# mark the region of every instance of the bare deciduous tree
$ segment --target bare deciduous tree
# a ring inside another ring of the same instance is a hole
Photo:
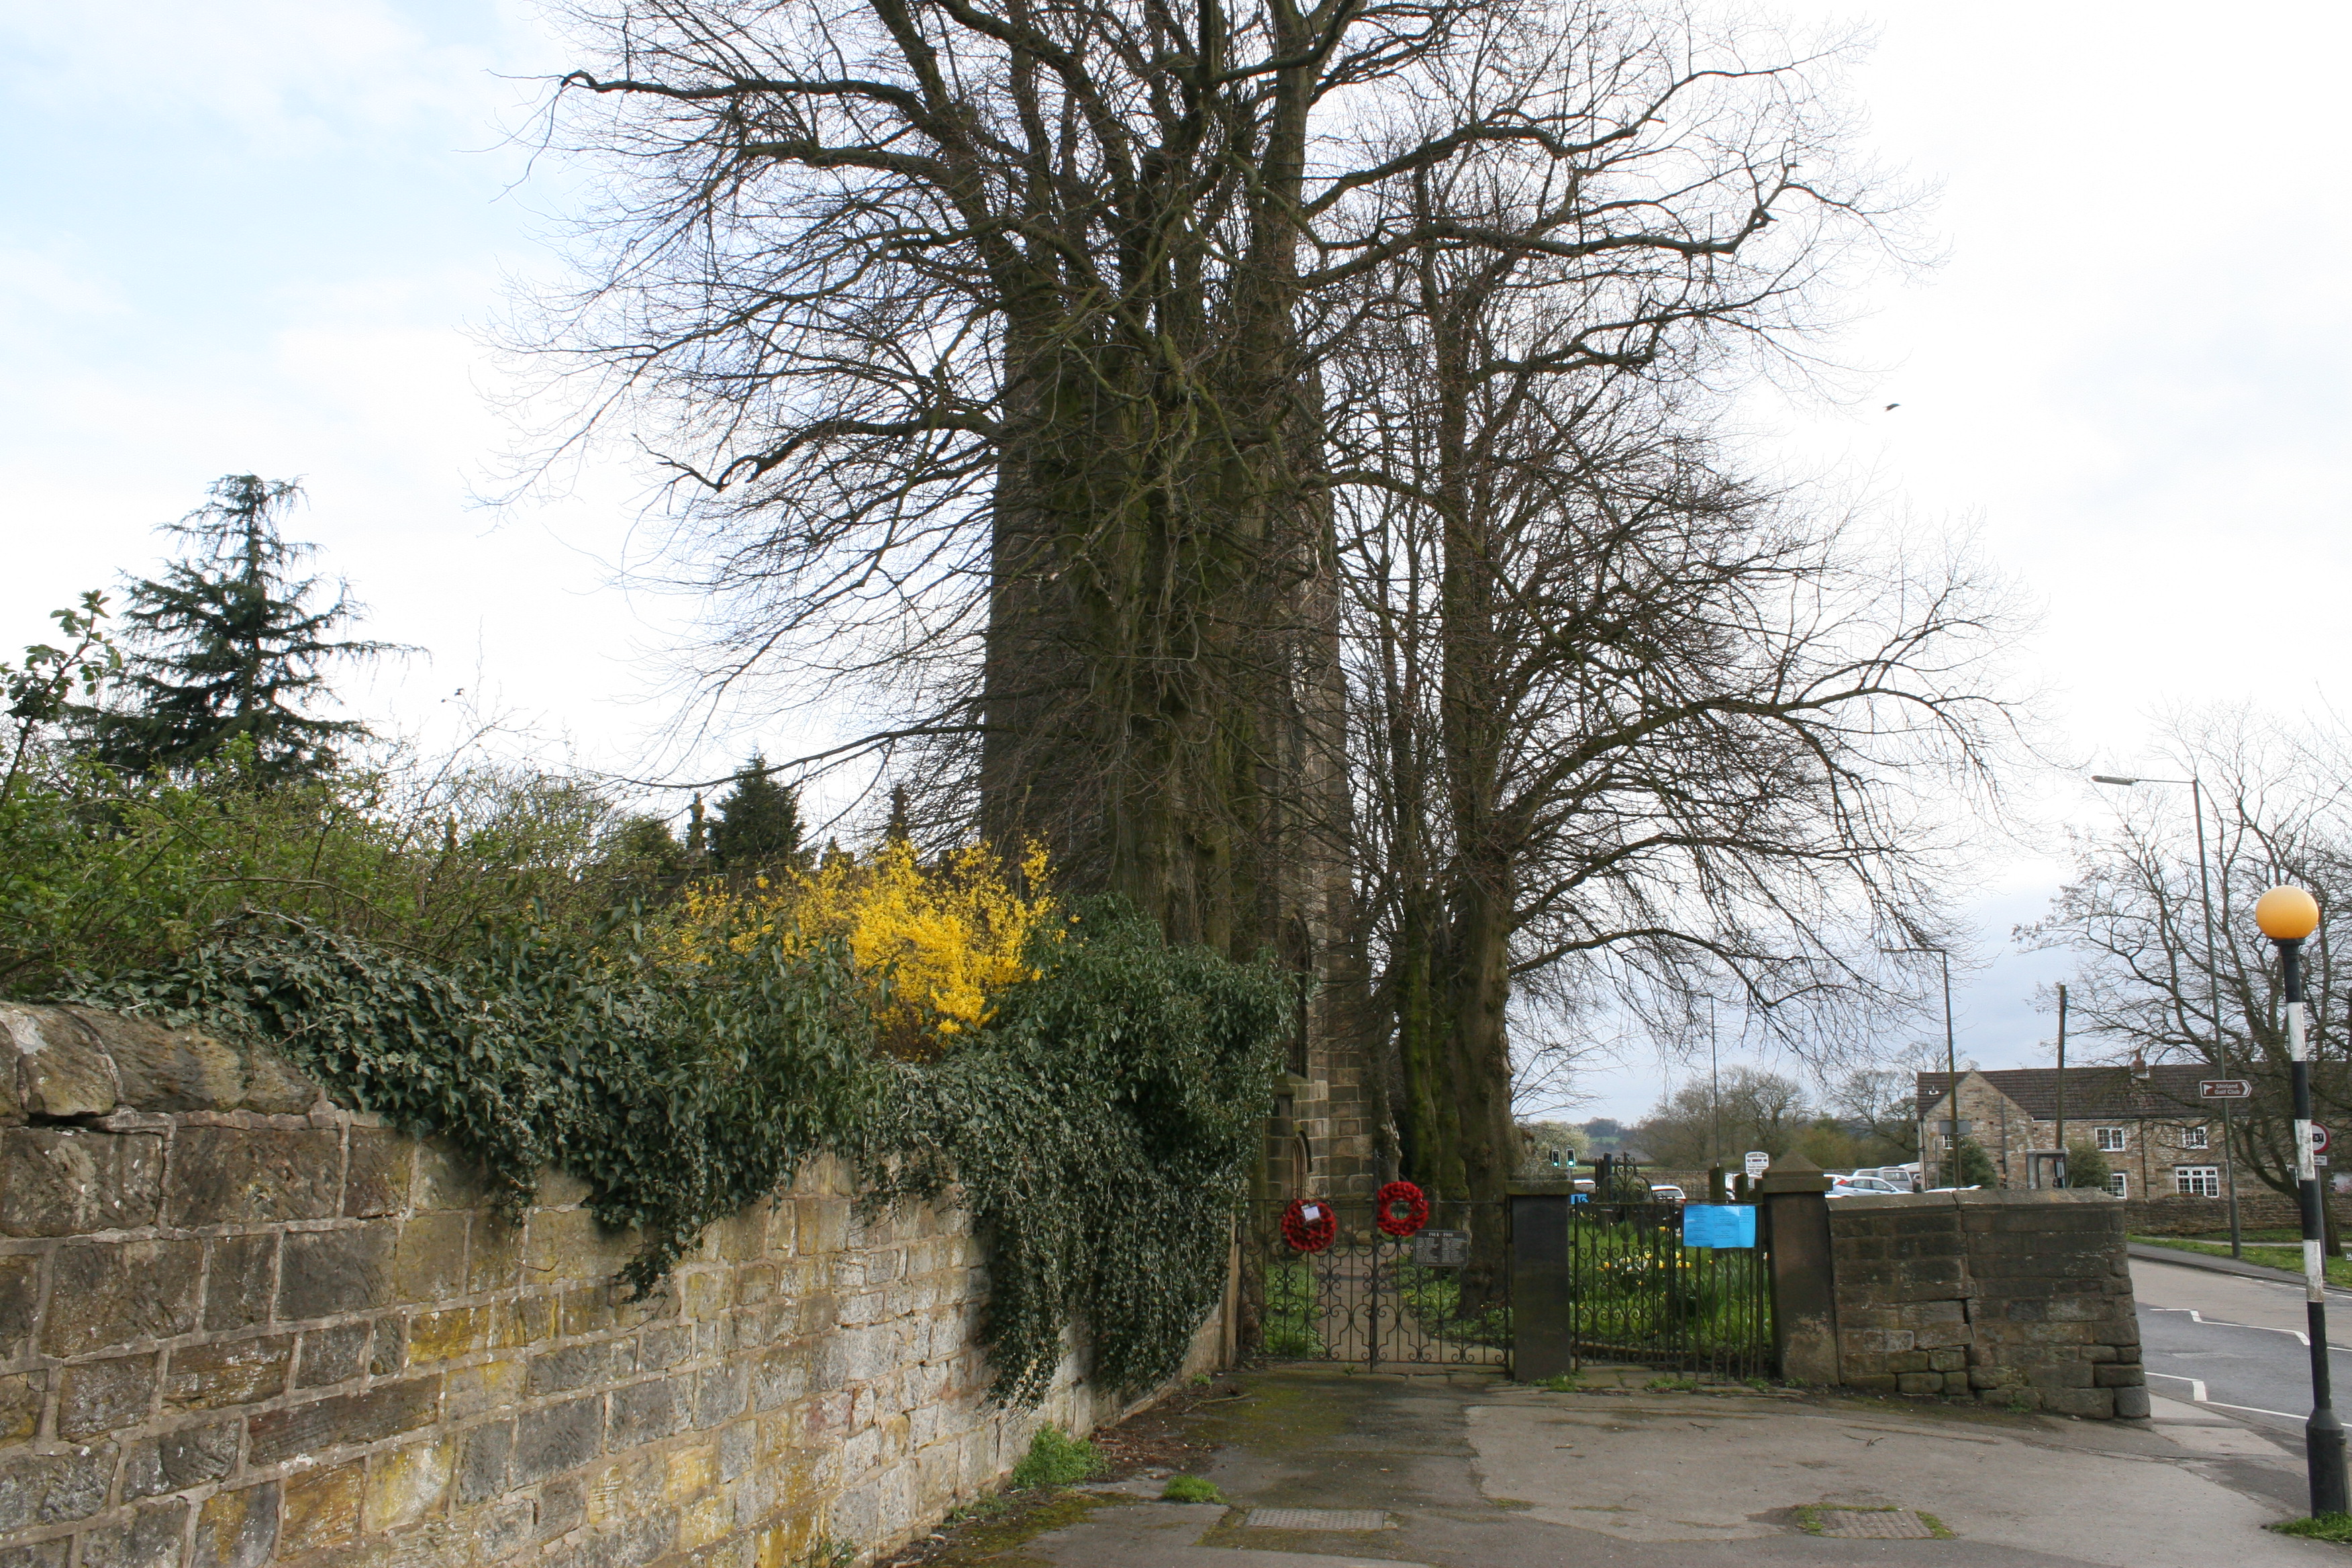
[[[2256,1098],[2232,1110],[2237,1167],[2284,1195],[2296,1193],[2285,1016],[2274,949],[2253,924],[2252,906],[2263,890],[2284,882],[2306,887],[2318,899],[2326,918],[2304,946],[2315,1099],[2324,1120],[2341,1126],[2352,1112],[2352,1066],[2347,1059],[2347,974],[2336,959],[2330,925],[2352,899],[2352,787],[2344,740],[2331,729],[2284,725],[2248,710],[2185,714],[2171,721],[2158,742],[2168,771],[2200,777],[2208,804],[2215,964],[2210,966],[2189,795],[2138,792],[2120,801],[2114,828],[2076,841],[2074,874],[2042,921],[2019,929],[2018,940],[2036,948],[2072,950],[2084,961],[2069,997],[2080,1029],[2112,1042],[2118,1057],[2200,1063],[2214,1074],[2252,1078]]]
[[[1563,351],[1578,359],[1638,364],[1666,352],[1678,327],[1737,303],[1758,332],[1819,268],[1849,213],[1811,61],[1671,13],[1450,0],[1161,4],[1161,0],[629,1],[571,8],[592,64],[564,79],[559,139],[606,170],[611,201],[587,229],[594,284],[541,337],[593,382],[596,411],[628,421],[693,489],[673,542],[717,597],[712,681],[740,685],[776,668],[890,695],[895,710],[871,738],[927,748],[929,778],[971,789],[992,832],[1044,832],[1074,879],[1130,892],[1176,935],[1244,949],[1273,937],[1307,892],[1277,885],[1345,831],[1330,495],[1352,478],[1328,459],[1324,359],[1364,326],[1365,281],[1421,254],[1538,256],[1553,276],[1612,280]],[[1544,211],[1498,227],[1486,209],[1413,196],[1501,158],[1533,173]]]
[[[1821,1112],[1801,1083],[1790,1076],[1740,1065],[1723,1070],[1719,1085],[1701,1077],[1664,1098],[1656,1110],[1633,1131],[1634,1143],[1655,1165],[1675,1170],[1700,1169],[1728,1161],[1735,1164],[1745,1150],[1761,1150],[1777,1157],[1790,1152]]]
[[[1905,560],[1793,495],[1739,481],[1701,435],[1696,393],[1664,379],[1654,360],[1634,371],[1582,357],[1573,347],[1585,316],[1561,285],[1516,289],[1513,268],[1440,254],[1398,267],[1385,330],[1360,339],[1362,418],[1332,427],[1360,468],[1381,475],[1340,498],[1371,846],[1367,895],[1399,1046],[1398,1112],[1408,1169],[1443,1190],[1498,1196],[1508,1170],[1509,998],[1532,988],[1685,1017],[1685,999],[1726,985],[1780,1043],[1809,1051],[1828,1017],[1878,999],[1882,946],[1921,946],[1940,919],[1933,801],[1977,778],[2007,717],[1992,682],[2004,618],[1998,594],[1960,559]]]
[[[1934,907],[1905,858],[1922,848],[1910,801],[1974,758],[1979,607],[1964,573],[1854,553],[1838,529],[1729,471],[1687,425],[1710,411],[1695,389],[1748,346],[1805,331],[1849,244],[1871,240],[1868,184],[1849,164],[1824,58],[1675,11],[1515,0],[584,0],[570,11],[591,62],[563,79],[552,134],[604,172],[610,201],[585,228],[592,286],[549,318],[539,341],[679,478],[674,563],[711,595],[710,685],[740,691],[782,672],[794,697],[854,694],[876,716],[860,739],[997,837],[1044,837],[1070,884],[1128,893],[1176,939],[1277,952],[1320,980],[1311,1033],[1380,1032],[1360,1003],[1376,957],[1386,984],[1409,1164],[1449,1195],[1497,1196],[1508,1170],[1511,988],[1534,982],[1636,1002],[1731,978],[1769,1016],[1861,989],[1838,933],[1919,935]]]

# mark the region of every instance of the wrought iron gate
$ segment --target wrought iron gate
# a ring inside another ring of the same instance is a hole
[[[1683,1246],[1684,1205],[1665,1203],[1577,1203],[1569,1208],[1569,1273],[1576,1354],[1580,1358],[1645,1364],[1738,1379],[1771,1375],[1774,1370],[1769,1284],[1765,1252],[1759,1247],[1694,1247]]]
[[[1331,1203],[1338,1224],[1334,1242],[1321,1252],[1297,1253],[1282,1237],[1280,1201],[1250,1204],[1243,1242],[1243,1335],[1244,1349],[1268,1359],[1340,1362],[1375,1370],[1465,1365],[1509,1373],[1512,1329],[1507,1209],[1503,1203],[1433,1200],[1426,1227],[1411,1238],[1391,1237],[1378,1229],[1370,1199]]]

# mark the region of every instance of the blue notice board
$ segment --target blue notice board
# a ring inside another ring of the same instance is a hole
[[[1684,1209],[1682,1242],[1684,1246],[1706,1247],[1754,1247],[1757,1244],[1757,1210],[1753,1205],[1690,1205]]]

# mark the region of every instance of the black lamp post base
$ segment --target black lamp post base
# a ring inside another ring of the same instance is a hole
[[[2352,1499],[2347,1499],[2346,1430],[2331,1408],[2315,1411],[2306,1425],[2306,1463],[2313,1516],[2352,1512]]]

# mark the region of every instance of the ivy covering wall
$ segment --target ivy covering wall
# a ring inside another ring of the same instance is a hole
[[[1032,931],[1024,975],[1002,991],[988,1019],[933,1061],[908,1061],[877,1049],[876,1014],[889,1007],[841,938],[812,942],[767,923],[677,963],[674,942],[622,913],[583,933],[520,929],[444,963],[405,956],[288,916],[244,916],[163,967],[77,984],[72,999],[267,1042],[357,1105],[418,1136],[444,1136],[481,1161],[496,1192],[520,1205],[546,1167],[585,1180],[597,1218],[646,1238],[623,1277],[636,1293],[652,1292],[707,1226],[777,1189],[813,1154],[838,1152],[865,1172],[876,1204],[950,1194],[971,1208],[990,1253],[991,1300],[982,1329],[1003,1401],[1029,1405],[1043,1394],[1073,1325],[1091,1340],[1096,1376],[1126,1392],[1171,1376],[1222,1288],[1232,1220],[1286,1026],[1292,989],[1273,963],[1237,964],[1201,949],[1172,949],[1131,909],[1102,900]]]

